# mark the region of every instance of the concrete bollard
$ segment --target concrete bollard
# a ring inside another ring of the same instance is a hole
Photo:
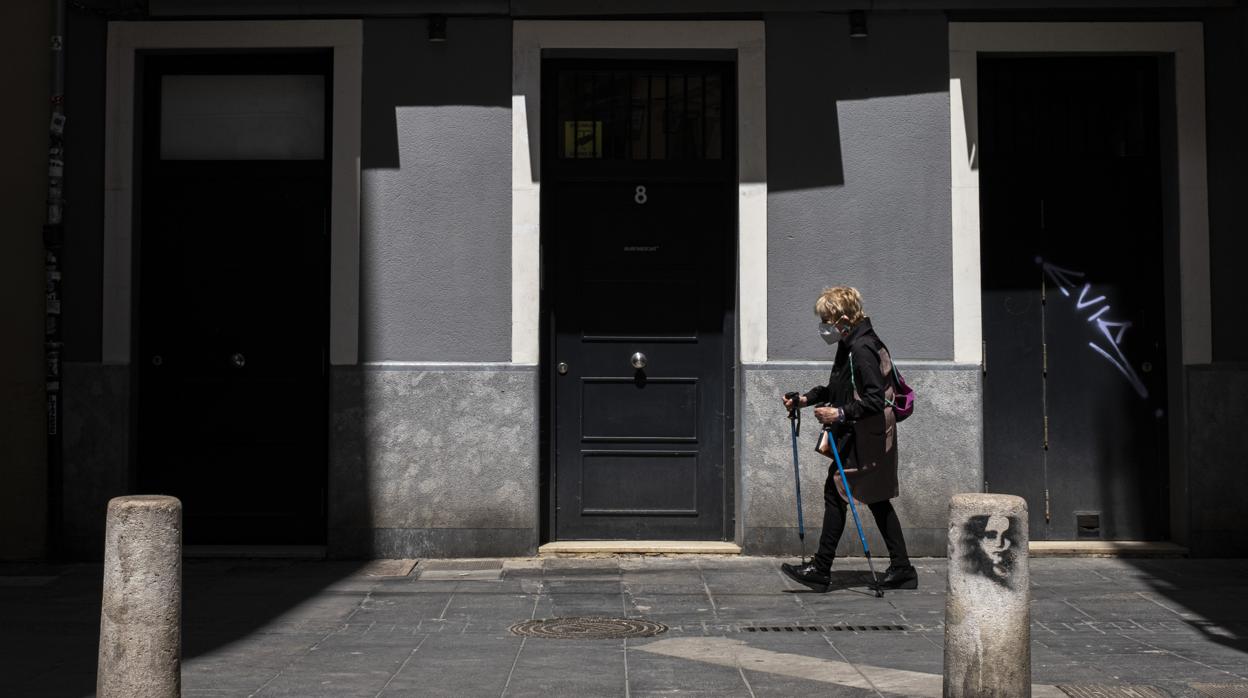
[[[166,496],[126,496],[110,499],[107,516],[104,574],[97,675],[97,693],[100,698],[129,697],[175,697],[180,695],[182,551],[182,504],[177,498]]]
[[[950,501],[948,539],[948,594],[946,599],[943,695],[947,698],[1003,698],[1030,697],[1031,689],[1028,535],[1027,502],[1018,496],[991,494],[956,494]]]

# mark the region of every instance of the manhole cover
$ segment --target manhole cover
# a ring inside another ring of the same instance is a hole
[[[513,634],[521,636],[554,639],[583,639],[587,640],[650,637],[666,632],[667,626],[655,622],[637,619],[586,617],[561,618],[530,620],[515,624],[510,629]]]

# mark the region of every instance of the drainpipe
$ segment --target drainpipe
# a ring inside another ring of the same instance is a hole
[[[51,115],[49,127],[47,216],[43,231],[46,288],[45,323],[46,452],[48,478],[48,556],[53,557],[61,542],[62,514],[62,431],[63,399],[61,374],[63,341],[61,305],[62,282],[61,278],[64,231],[63,216],[64,209],[63,188],[64,151],[63,140],[65,123],[64,100],[66,0],[52,0],[52,34],[50,38],[50,85]]]

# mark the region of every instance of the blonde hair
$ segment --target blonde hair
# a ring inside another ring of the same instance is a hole
[[[834,286],[824,289],[815,303],[814,309],[816,314],[825,321],[834,322],[843,316],[847,317],[851,326],[855,326],[865,318],[862,306],[862,296],[856,288],[845,286]]]

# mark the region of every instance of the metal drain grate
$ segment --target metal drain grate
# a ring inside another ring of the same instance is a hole
[[[588,617],[568,617],[525,621],[511,626],[510,631],[518,636],[552,639],[574,639],[589,640],[651,637],[667,631],[667,626],[657,622],[635,619]]]
[[[1248,683],[1228,684],[1219,684],[1197,683],[1190,686],[1202,695],[1212,698],[1248,698]]]
[[[1123,685],[1090,684],[1086,685],[1059,685],[1058,688],[1069,696],[1076,698],[1168,698],[1168,694],[1155,687],[1146,685]]]
[[[807,626],[747,626],[739,628],[741,632],[813,632],[817,633],[828,632],[865,632],[888,631],[908,631],[910,627],[903,625],[811,625]]]

